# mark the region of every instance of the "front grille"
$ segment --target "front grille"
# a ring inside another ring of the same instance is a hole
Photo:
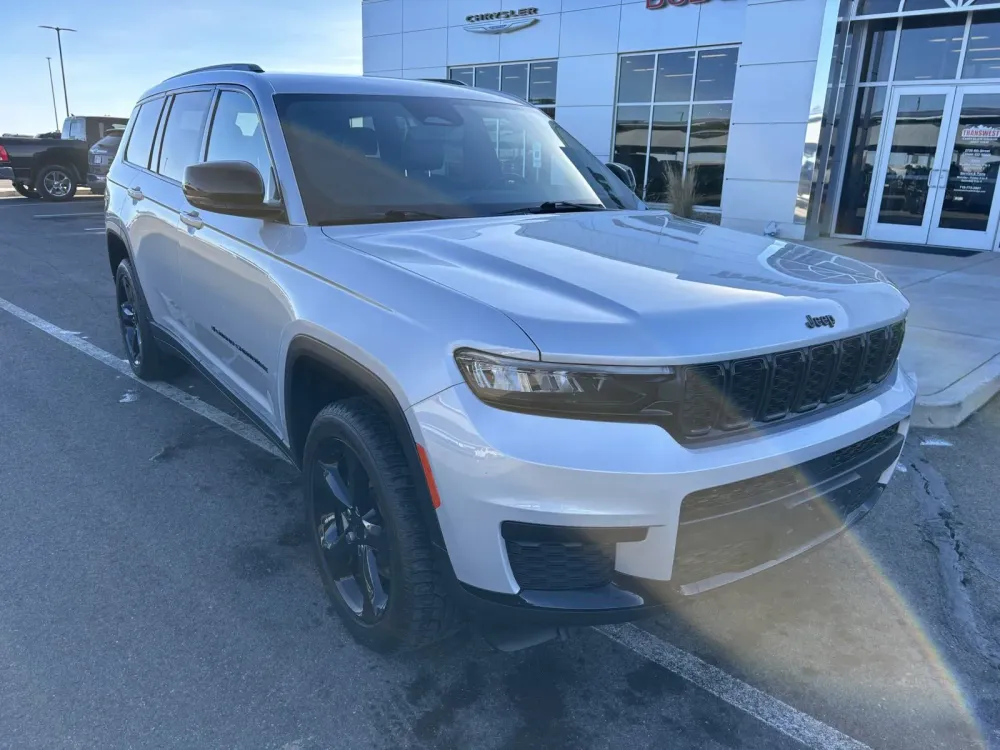
[[[741,510],[804,490],[836,475],[840,469],[853,463],[865,456],[876,454],[892,443],[898,433],[898,425],[894,425],[871,436],[839,450],[805,463],[745,480],[697,491],[686,496],[682,503],[680,518],[681,523],[697,521]]]
[[[521,588],[529,590],[565,590],[595,588],[606,585],[611,582],[614,569],[615,545],[587,542],[530,542],[506,540],[508,558],[513,575]]]
[[[711,436],[719,431],[726,433],[777,422],[836,403],[869,390],[884,381],[897,361],[905,331],[904,321],[889,326],[840,340],[765,356],[677,368],[684,389],[679,414],[679,438],[697,439]]]

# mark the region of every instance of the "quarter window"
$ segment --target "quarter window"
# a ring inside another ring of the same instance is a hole
[[[165,100],[160,98],[142,104],[134,116],[135,120],[125,153],[125,160],[143,168],[148,168],[151,148],[162,108]]]
[[[243,161],[254,165],[260,173],[265,185],[265,197],[273,198],[273,187],[272,166],[257,108],[252,99],[246,93],[235,91],[222,91],[219,96],[209,137],[206,161]]]
[[[158,173],[166,177],[182,183],[186,167],[200,161],[200,151],[211,99],[211,91],[196,91],[176,95],[169,111],[160,152]]]
[[[697,205],[720,208],[738,54],[738,47],[729,46],[623,56],[620,60],[613,160],[631,167],[637,178],[637,193],[651,203],[669,204],[672,184],[693,173]]]

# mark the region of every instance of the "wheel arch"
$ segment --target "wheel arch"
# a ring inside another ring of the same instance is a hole
[[[31,181],[32,186],[36,183],[42,171],[49,167],[54,166],[64,167],[72,172],[78,186],[80,185],[84,177],[80,172],[75,161],[73,152],[67,149],[58,149],[44,152],[36,157],[32,166]]]
[[[135,267],[130,246],[126,238],[116,226],[109,225],[106,230],[107,251],[111,272],[113,279],[117,272],[117,269],[122,260],[128,260]]]
[[[451,569],[423,466],[417,451],[417,442],[403,408],[390,386],[364,365],[326,343],[306,334],[300,334],[291,340],[285,357],[283,395],[285,429],[291,456],[297,467],[302,468],[305,440],[316,413],[333,401],[360,395],[371,397],[378,403],[390,421],[404,454],[417,491],[420,510],[433,543]]]

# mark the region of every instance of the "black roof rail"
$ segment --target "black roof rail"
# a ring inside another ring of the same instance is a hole
[[[453,79],[431,78],[423,78],[424,81],[441,83],[455,85],[464,86],[468,86],[465,82],[458,80]]]
[[[258,73],[263,73],[264,71],[259,65],[251,63],[231,63],[227,64],[220,64],[201,67],[190,70],[171,76],[168,80],[185,75],[196,73],[209,71],[224,70],[240,71]]]

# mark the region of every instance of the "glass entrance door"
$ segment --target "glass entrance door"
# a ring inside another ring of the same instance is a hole
[[[1000,201],[996,200],[997,177],[1000,166],[1000,86],[967,86],[959,89],[956,95],[948,134],[947,149],[936,178],[938,182],[928,240],[928,244],[984,250],[993,249],[1000,212]]]
[[[1000,85],[935,86],[899,87],[892,93],[883,141],[876,163],[874,186],[866,236],[872,239],[985,250],[994,248],[1000,216],[1000,202],[997,198],[997,180],[1000,169]]]
[[[909,86],[895,89],[892,93],[881,152],[876,164],[876,176],[868,222],[867,236],[872,239],[919,244],[927,243],[934,210],[937,205],[942,160],[939,155],[943,153],[950,129],[949,124],[955,92],[955,86]]]

